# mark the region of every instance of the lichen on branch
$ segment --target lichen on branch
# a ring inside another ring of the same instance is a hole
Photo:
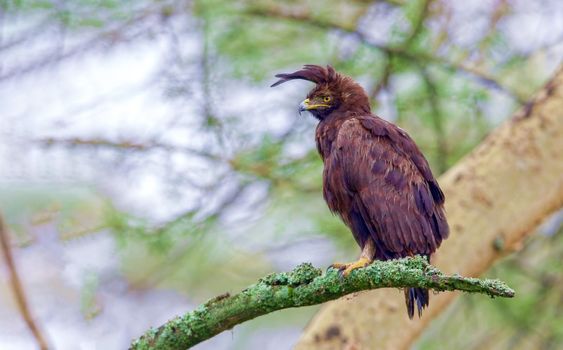
[[[426,262],[424,258],[416,257],[387,261],[376,261],[366,268],[354,270],[347,278],[340,277],[337,270],[329,268],[326,273],[308,263],[299,264],[292,272],[274,273],[262,278],[258,282],[235,295],[224,294],[210,300],[196,309],[172,320],[156,329],[151,329],[138,339],[133,342],[130,349],[186,349],[250,319],[281,309],[313,305],[336,299],[351,293],[372,289],[392,287],[396,288],[417,287],[442,291],[460,290],[465,292],[486,294],[492,297],[513,297],[515,292],[504,283],[498,280],[468,278],[457,275],[448,276]]]

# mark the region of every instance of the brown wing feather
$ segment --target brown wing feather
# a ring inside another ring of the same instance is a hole
[[[428,164],[410,137],[403,130],[381,119],[370,116],[352,118],[343,123],[339,130],[336,142],[335,158],[327,161],[334,163],[332,169],[341,168],[341,173],[335,173],[333,181],[343,180],[345,189],[340,196],[336,194],[338,203],[345,202],[346,194],[351,194],[350,203],[331,208],[339,213],[347,223],[359,220],[354,216],[359,216],[363,222],[355,225],[369,232],[354,232],[356,240],[365,241],[367,233],[375,241],[378,248],[378,258],[386,259],[416,254],[428,255],[434,252],[441,242],[449,233],[443,210],[443,195],[429,168]],[[350,225],[353,231],[358,229]]]

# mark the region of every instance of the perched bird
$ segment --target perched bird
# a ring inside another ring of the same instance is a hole
[[[272,87],[279,85],[290,80],[299,79],[310,81],[316,84],[299,107],[300,111],[309,111],[319,122],[316,129],[316,145],[324,164],[323,179],[323,195],[331,211],[339,215],[352,232],[355,239],[362,250],[358,261],[344,264],[335,262],[331,267],[338,268],[344,277],[355,269],[367,266],[375,259],[386,260],[416,255],[429,257],[448,235],[449,230],[443,206],[444,195],[432,173],[427,161],[411,137],[401,128],[371,113],[368,97],[363,88],[349,77],[338,73],[330,66],[305,65],[303,69],[292,73],[275,75],[279,79]],[[408,315],[412,320],[416,304],[419,317],[429,301],[428,290],[419,288],[406,288],[405,295]]]

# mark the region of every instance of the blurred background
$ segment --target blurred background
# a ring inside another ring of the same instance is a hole
[[[307,260],[322,268],[337,260],[351,260],[359,251],[347,229],[328,211],[321,195],[321,163],[314,145],[315,119],[297,113],[297,106],[313,84],[299,80],[270,90],[276,73],[296,70],[304,63],[328,64],[358,80],[370,95],[375,113],[409,131],[429,160],[436,175],[447,170],[522,105],[549,79],[563,58],[563,5],[562,1],[490,0],[471,1],[419,0],[357,1],[130,0],[0,0],[0,209],[8,227],[9,244],[32,318],[51,349],[122,349],[151,326],[156,326],[222,292],[236,292],[269,272],[288,270]],[[414,349],[557,349],[563,345],[563,277],[561,271],[563,238],[559,213],[525,242],[522,249],[495,265],[487,275],[500,277],[524,295],[514,300],[496,300],[464,295],[426,330]],[[198,345],[195,349],[290,349],[318,307],[280,311],[249,322]],[[34,349],[38,346],[15,299],[10,271],[2,259],[0,266],[0,349]]]

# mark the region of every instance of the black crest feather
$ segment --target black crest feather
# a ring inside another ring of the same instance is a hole
[[[291,80],[297,79],[310,81],[317,84],[329,83],[337,79],[338,75],[332,66],[328,65],[326,68],[321,66],[306,64],[301,70],[291,73],[284,73],[275,75],[275,77],[280,78],[278,81],[271,85],[271,87],[274,87]]]

